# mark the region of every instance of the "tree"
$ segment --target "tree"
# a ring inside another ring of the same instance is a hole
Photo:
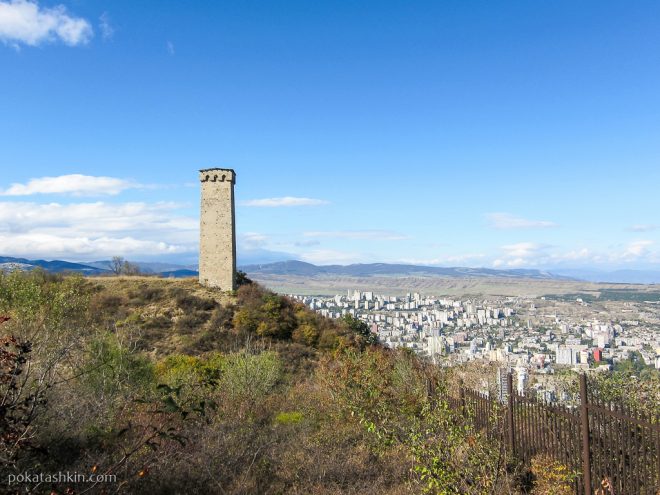
[[[378,341],[376,335],[372,333],[370,329],[368,324],[356,318],[349,314],[346,314],[342,319],[343,321],[349,329],[364,338],[367,344],[374,344]]]
[[[113,256],[110,262],[110,268],[112,272],[116,275],[120,275],[124,266],[125,260],[123,257],[119,256]]]
[[[249,278],[248,278],[246,273],[240,270],[239,269],[236,273],[235,280],[236,286],[238,287],[249,284],[251,284],[254,282]]]
[[[140,271],[139,266],[133,263],[127,262],[129,261],[124,261],[122,267],[121,273],[125,275],[139,275]]]
[[[110,262],[110,268],[112,272],[116,275],[137,275],[141,272],[139,268],[135,263],[131,263],[120,256],[114,256]]]

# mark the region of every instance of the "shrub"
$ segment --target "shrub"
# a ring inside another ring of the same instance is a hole
[[[214,311],[211,317],[210,326],[213,329],[219,329],[228,330],[232,328],[232,324],[234,313],[234,308],[231,306],[222,306],[218,305]]]
[[[86,363],[81,379],[96,395],[115,395],[143,390],[153,384],[154,372],[152,363],[144,356],[131,350],[123,345],[116,335],[108,333],[97,337],[91,341],[88,347]]]
[[[220,379],[221,371],[225,362],[225,357],[221,354],[216,353],[204,358],[180,354],[172,354],[157,363],[155,369],[159,382],[167,384],[173,387],[186,384],[192,386],[202,383],[215,383]]]
[[[164,315],[158,315],[148,318],[142,325],[142,327],[150,330],[155,329],[159,329],[166,330],[171,328],[173,324],[172,319]]]
[[[230,354],[226,356],[226,360],[222,369],[219,386],[227,396],[227,398],[237,410],[239,417],[243,418],[254,413],[259,405],[272,390],[281,378],[281,364],[276,353],[271,351],[265,351],[258,354],[253,354],[245,350],[240,352]]]
[[[29,323],[37,321],[52,327],[82,320],[87,313],[89,302],[89,291],[82,276],[76,275],[65,277],[51,275],[41,270],[35,270],[30,272],[15,271],[7,274],[0,271],[0,312],[10,314],[23,323]]]
[[[277,414],[275,418],[275,423],[283,425],[288,425],[297,424],[301,422],[303,418],[303,413],[299,411],[294,411],[290,412],[281,412]]]
[[[531,465],[531,472],[534,478],[532,494],[537,495],[571,495],[574,493],[573,484],[578,476],[578,473],[571,471],[568,467],[546,455],[538,455],[532,458]]]
[[[178,318],[175,325],[176,331],[182,334],[189,334],[196,330],[209,320],[210,315],[203,311],[195,311],[192,313],[183,315]]]
[[[277,339],[289,339],[297,325],[293,304],[290,300],[284,297],[258,289],[254,284],[241,287],[239,291],[239,300],[243,302],[238,311],[234,313],[233,321],[235,329],[239,332],[247,334],[255,334],[261,337],[269,337]]]
[[[305,323],[298,326],[292,335],[292,340],[295,342],[301,343],[311,347],[315,347],[318,343],[319,338],[320,334],[319,330],[314,326],[310,324]]]
[[[194,311],[209,311],[215,308],[217,304],[215,300],[207,298],[202,298],[192,295],[185,291],[176,292],[175,301],[177,306],[185,312]]]
[[[142,305],[157,302],[162,300],[164,296],[164,290],[159,287],[154,287],[145,283],[140,285],[138,289],[129,291],[128,295],[131,299],[131,304],[136,305]]]

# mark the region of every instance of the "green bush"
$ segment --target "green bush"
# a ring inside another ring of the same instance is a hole
[[[302,412],[298,411],[294,411],[290,412],[281,412],[277,414],[275,418],[275,423],[283,425],[288,425],[297,424],[301,422],[304,416]]]
[[[154,368],[151,362],[147,357],[124,346],[115,334],[101,334],[92,340],[88,346],[86,363],[81,378],[82,382],[91,389],[94,394],[112,395],[136,393],[145,390],[154,383]]]

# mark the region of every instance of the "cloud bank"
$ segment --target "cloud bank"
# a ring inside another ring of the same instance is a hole
[[[91,176],[79,174],[71,174],[61,176],[36,178],[30,179],[26,184],[16,183],[12,184],[8,189],[0,192],[0,196],[26,196],[38,194],[58,194],[78,196],[111,195],[115,195],[127,189],[141,187],[140,185],[128,180],[110,177],[100,176]]]
[[[180,206],[174,203],[128,203],[112,204],[103,202],[64,204],[57,203],[41,204],[29,202],[0,202],[0,253],[4,255],[28,257],[62,258],[75,260],[94,259],[115,255],[146,255],[150,256],[175,254],[196,253],[198,242],[198,219],[177,215],[176,211]]]

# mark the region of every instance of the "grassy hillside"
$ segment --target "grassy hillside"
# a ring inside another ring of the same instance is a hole
[[[267,494],[347,493],[364,494],[442,493],[517,493],[521,490],[501,450],[444,403],[426,394],[430,380],[442,388],[452,381],[439,370],[429,367],[410,353],[389,351],[374,345],[366,327],[356,320],[330,321],[291,301],[250,283],[231,295],[199,287],[193,280],[169,280],[139,277],[86,279],[33,272],[0,275],[0,315],[11,318],[0,325],[2,344],[0,352],[0,477],[14,481],[19,474],[70,472],[116,477],[112,480],[76,482],[65,480],[32,481],[2,486],[9,493],[170,493]]]

